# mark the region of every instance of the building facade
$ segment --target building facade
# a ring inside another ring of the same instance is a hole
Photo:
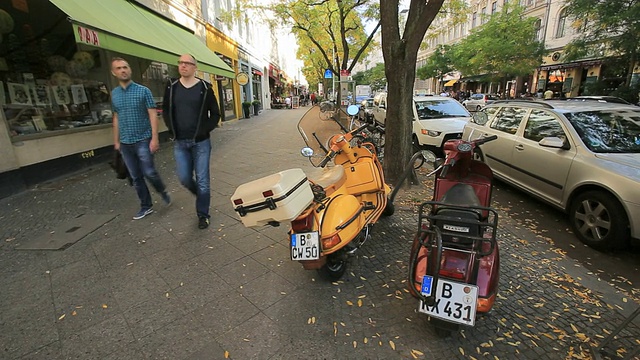
[[[257,109],[270,109],[271,88],[268,74],[274,69],[280,70],[281,59],[291,54],[280,54],[270,40],[269,28],[250,21],[248,14],[225,25],[219,20],[224,11],[234,5],[228,0],[203,0],[198,2],[183,0],[135,0],[33,0],[28,1],[7,1],[0,3],[0,133],[0,197],[5,197],[47,180],[111,159],[113,152],[112,118],[110,92],[117,84],[110,70],[111,58],[120,57],[128,61],[133,70],[133,80],[150,88],[159,106],[167,79],[178,76],[177,59],[182,53],[190,53],[198,60],[199,76],[213,84],[225,120],[238,119],[242,113],[242,102],[251,101],[258,104]],[[166,129],[160,120],[161,137]]]
[[[439,92],[443,90],[467,90],[474,92],[512,94],[534,93],[541,91],[552,90],[556,97],[569,97],[584,94],[585,84],[600,80],[607,71],[607,61],[603,54],[573,62],[563,62],[563,48],[577,36],[567,15],[566,5],[565,1],[537,0],[520,0],[520,5],[525,6],[525,15],[536,18],[536,35],[548,51],[549,55],[544,57],[542,63],[527,76],[508,80],[506,89],[501,89],[498,83],[483,82],[476,77],[465,77],[458,73],[447,74],[443,79],[430,79],[416,82],[416,90]],[[515,0],[470,0],[468,19],[451,27],[451,18],[446,16],[438,18],[433,24],[426,36],[427,47],[418,54],[418,67],[423,66],[438,44],[453,44],[466,36],[474,29],[482,25],[494,13],[501,10],[507,3]]]

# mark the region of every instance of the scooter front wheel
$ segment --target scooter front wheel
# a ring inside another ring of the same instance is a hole
[[[347,258],[344,248],[335,253],[328,255],[326,264],[319,269],[319,272],[324,276],[334,281],[340,279],[344,274],[346,270],[347,266]]]

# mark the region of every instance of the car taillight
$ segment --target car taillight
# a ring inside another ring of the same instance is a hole
[[[327,239],[323,239],[322,241],[323,251],[326,251],[339,244],[341,240],[338,234],[336,234],[331,237]]]
[[[292,230],[297,233],[300,232],[306,232],[311,231],[313,224],[313,211],[306,216],[304,217],[300,217],[292,221],[291,226]]]

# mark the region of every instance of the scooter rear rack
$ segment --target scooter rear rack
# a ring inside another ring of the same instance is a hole
[[[450,236],[461,237],[471,242],[470,246],[461,247],[452,243],[443,242],[443,246],[457,246],[462,250],[464,249],[476,252],[480,256],[486,256],[493,252],[496,242],[498,215],[494,209],[488,207],[455,205],[433,201],[423,202],[419,209],[419,216],[418,221],[419,231],[424,231],[437,221],[450,221],[471,227],[476,226],[480,228],[477,236],[467,235],[462,235],[461,233],[441,228],[440,231],[443,237]],[[474,220],[455,217],[447,215],[432,214],[434,207],[439,207],[440,209],[457,210],[478,213],[480,220]],[[482,243],[490,243],[489,250],[483,251]],[[490,233],[490,237],[483,237],[486,232]],[[480,216],[480,214],[489,214],[485,217]],[[425,224],[425,219],[429,224]]]

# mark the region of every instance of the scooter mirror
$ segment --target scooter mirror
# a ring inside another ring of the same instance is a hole
[[[486,113],[482,111],[478,111],[474,113],[472,117],[473,121],[474,122],[480,125],[484,125],[488,121],[488,117]]]
[[[359,113],[359,107],[356,105],[349,105],[347,108],[347,113],[352,116],[353,116]]]
[[[433,164],[434,164],[436,160],[436,156],[432,151],[428,150],[421,150],[422,155],[426,162]]]
[[[301,149],[301,154],[304,156],[309,158],[313,156],[314,152],[312,148],[308,147],[305,147]]]

